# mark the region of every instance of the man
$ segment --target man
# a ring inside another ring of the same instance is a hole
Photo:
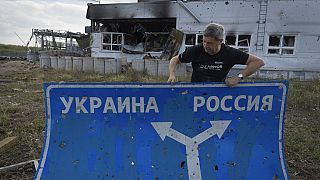
[[[178,62],[187,63],[191,62],[193,70],[191,82],[225,82],[227,86],[231,87],[237,85],[243,78],[247,77],[256,72],[259,68],[263,66],[264,64],[263,60],[253,55],[246,53],[234,48],[228,46],[223,43],[224,33],[224,28],[222,25],[214,23],[209,23],[206,28],[203,35],[203,41],[202,45],[196,45],[192,47],[186,49],[182,54],[175,56],[170,60],[169,69],[170,76],[169,74],[168,82],[172,83],[176,81],[175,73]],[[246,65],[245,69],[243,69],[241,73],[236,76],[226,78],[226,77],[230,70],[235,64],[239,64]]]

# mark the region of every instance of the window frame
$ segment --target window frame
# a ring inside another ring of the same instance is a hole
[[[271,33],[273,34],[269,34],[267,40],[266,44],[267,44],[266,48],[266,52],[265,53],[270,56],[295,56],[296,54],[296,53],[297,35],[293,34],[281,34]],[[272,37],[273,36],[280,36],[280,41],[279,46],[270,46],[269,43],[270,37]],[[286,37],[294,37],[294,45],[292,46],[284,46],[284,38]],[[283,54],[283,50],[291,50],[294,52],[291,54]],[[279,50],[279,53],[269,53],[269,50]]]
[[[124,34],[123,33],[115,32],[103,32],[101,38],[101,49],[102,51],[113,52],[121,52],[123,48],[124,36]],[[121,41],[120,45],[119,43],[113,43],[113,39],[114,35],[121,35]],[[110,43],[105,43],[103,42],[105,35],[110,35]],[[120,46],[120,49],[118,49],[114,50],[113,46]],[[110,46],[110,50],[102,48],[105,46]]]
[[[225,43],[227,36],[230,35],[236,36],[236,38],[235,45],[228,45],[231,47],[238,49],[247,53],[250,53],[251,51],[252,34],[250,33],[226,33],[225,37],[224,38],[224,43]],[[199,41],[203,38],[203,33],[185,33],[185,35],[184,44],[185,48],[191,47],[195,45],[201,44],[202,42],[203,41]],[[240,46],[239,44],[242,40],[239,41],[239,36],[250,36],[249,43],[248,41],[248,46]],[[187,36],[187,35],[195,35],[195,43],[197,44],[186,44]],[[247,51],[242,50],[244,49],[247,49]]]
[[[191,47],[195,45],[201,44],[203,42],[199,42],[199,40],[203,38],[203,34],[195,33],[187,33],[189,34],[185,34],[184,44],[185,48]],[[186,44],[187,36],[188,35],[195,35],[195,39],[194,44],[191,45],[191,44],[186,45],[188,44]],[[202,35],[202,38],[201,37]]]
[[[229,46],[240,50],[247,53],[250,53],[251,51],[252,34],[238,33],[226,33],[224,40],[224,43]],[[239,46],[239,42],[240,42],[244,41],[242,40],[239,41],[239,36],[250,36],[250,38],[248,42],[247,41],[248,45],[249,46]],[[231,45],[227,44],[226,43],[227,36],[234,36],[236,37],[235,41],[235,45]],[[247,49],[247,51],[244,51],[244,49]]]

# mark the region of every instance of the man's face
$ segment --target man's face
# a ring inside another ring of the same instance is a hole
[[[220,47],[221,47],[222,40],[211,37],[203,36],[203,46],[205,50],[205,52],[211,55],[213,55],[219,52],[220,51]]]

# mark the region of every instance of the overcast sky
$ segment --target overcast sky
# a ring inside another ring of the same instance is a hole
[[[32,29],[42,29],[65,30],[84,33],[85,26],[90,26],[90,21],[86,17],[87,3],[98,3],[98,1],[90,0],[0,0],[0,44],[7,44],[24,45],[21,41],[15,34],[16,32],[26,44],[31,36]],[[137,2],[137,0],[101,0],[100,3],[116,3]]]

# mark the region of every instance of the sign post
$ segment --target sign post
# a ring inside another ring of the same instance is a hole
[[[236,87],[230,88],[221,83],[181,84],[139,84],[67,83],[50,83],[45,85],[46,115],[47,122],[44,147],[35,179],[164,179],[209,180],[220,179],[289,179],[285,164],[283,149],[283,125],[287,92],[287,82],[265,82],[263,83],[241,83]]]

